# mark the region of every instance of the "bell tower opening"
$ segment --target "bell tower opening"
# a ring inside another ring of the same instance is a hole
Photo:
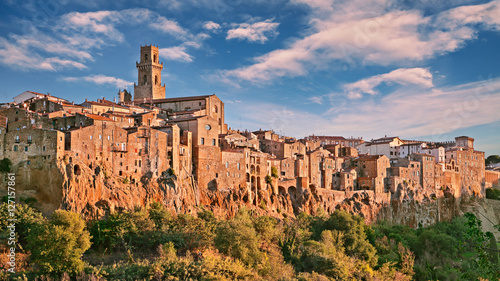
[[[137,84],[134,82],[134,101],[150,101],[158,99],[165,99],[165,84],[161,85],[161,72],[163,68],[163,63],[159,63],[159,47],[152,45],[146,45],[140,47],[140,62],[136,62],[136,67],[138,71],[138,75]]]

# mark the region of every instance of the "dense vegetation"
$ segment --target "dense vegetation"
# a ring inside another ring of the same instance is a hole
[[[485,160],[485,164],[488,165],[498,163],[500,163],[500,156],[498,155],[492,155],[488,156]]]
[[[109,218],[85,223],[78,214],[66,211],[56,211],[49,220],[29,205],[19,205],[16,212],[17,220],[18,244],[22,246],[17,252],[18,258],[29,260],[24,266],[19,259],[18,271],[24,271],[8,277],[14,280],[32,279],[43,276],[43,280],[60,280],[62,276],[72,276],[79,279],[138,280],[345,280],[473,280],[479,277],[495,280],[500,278],[497,245],[492,236],[481,231],[480,222],[472,215],[441,223],[431,227],[415,229],[383,222],[372,226],[366,225],[362,218],[340,211],[328,215],[319,210],[316,216],[301,214],[295,219],[280,221],[267,216],[254,216],[252,212],[243,209],[233,218],[225,220],[216,219],[210,211],[200,210],[197,216],[171,214],[159,204],[152,204],[148,209],[138,208],[133,211],[112,214]],[[0,209],[1,230],[6,229],[8,214],[7,205],[3,204]],[[8,233],[4,232],[1,237],[5,244]],[[2,266],[7,263],[1,259]]]

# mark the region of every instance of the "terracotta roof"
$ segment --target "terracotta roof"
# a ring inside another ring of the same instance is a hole
[[[204,95],[200,96],[196,96],[180,97],[173,98],[157,99],[152,100],[152,104],[161,103],[176,102],[180,101],[184,101],[203,100],[211,96],[214,96],[212,95]],[[148,103],[147,101],[146,103]]]
[[[83,115],[89,118],[96,120],[106,121],[110,121],[113,122],[113,120],[109,118],[99,115],[88,113],[76,113],[82,115]]]
[[[383,156],[384,155],[365,155],[358,157],[353,160],[356,161],[361,160],[364,161],[370,161],[377,160]]]
[[[123,106],[113,102],[103,99],[102,101],[101,99],[101,103],[116,107],[126,109],[128,109],[128,107]]]

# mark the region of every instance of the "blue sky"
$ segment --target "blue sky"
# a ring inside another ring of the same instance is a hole
[[[476,148],[489,154],[500,154],[500,1],[449,1],[427,0],[416,1],[318,0],[232,0],[97,1],[39,0],[23,1],[3,0],[0,7],[0,74],[2,78],[0,101],[10,101],[12,97],[26,90],[48,93],[79,103],[85,99],[114,98],[119,88],[132,90],[137,77],[135,65],[141,44],[154,44],[160,47],[160,60],[164,62],[162,78],[167,87],[166,97],[217,94],[226,104],[226,122],[230,127],[254,130],[271,128],[281,134],[302,137],[312,134],[355,136],[369,139],[389,135],[407,139],[450,140],[459,135],[468,135],[476,139]]]

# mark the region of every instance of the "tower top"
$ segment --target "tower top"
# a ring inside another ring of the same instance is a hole
[[[156,99],[160,99],[165,98],[165,85],[161,83],[161,72],[164,64],[159,62],[159,50],[158,46],[152,45],[140,45],[140,61],[135,63],[138,71],[138,83],[134,85],[134,100],[145,100],[150,101]]]

